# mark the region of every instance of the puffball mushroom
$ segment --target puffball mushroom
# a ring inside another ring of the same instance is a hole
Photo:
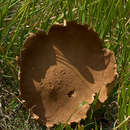
[[[20,94],[22,98],[26,101],[26,105],[31,111],[33,118],[37,119],[41,121],[48,127],[50,127],[60,122],[64,124],[68,121],[67,123],[78,122],[82,119],[86,119],[86,114],[94,100],[94,96],[99,93],[98,99],[100,103],[104,103],[108,97],[110,92],[113,87],[113,83],[116,79],[117,72],[116,71],[116,64],[114,54],[110,50],[103,48],[103,42],[95,32],[86,25],[81,25],[74,22],[68,22],[66,26],[60,25],[53,25],[47,35],[43,30],[35,34],[31,34],[24,42],[24,44],[21,50],[19,61],[20,72],[19,76],[20,80]],[[76,111],[75,110],[84,100],[86,104]],[[68,120],[72,113],[74,115]]]

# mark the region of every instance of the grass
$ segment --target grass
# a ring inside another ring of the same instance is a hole
[[[81,24],[87,23],[91,27],[95,30],[104,41],[104,47],[109,49],[113,51],[116,57],[118,76],[115,86],[111,95],[107,101],[100,110],[94,113],[92,107],[89,114],[90,118],[83,123],[75,126],[80,130],[86,129],[105,130],[113,129],[116,130],[128,130],[130,127],[130,86],[129,82],[130,78],[130,37],[130,21],[129,17],[130,13],[130,1],[126,0],[38,0],[1,0],[0,3],[0,129],[5,130],[23,130],[21,129],[33,130],[37,129],[41,130],[46,129],[44,125],[39,124],[31,118],[29,113],[23,106],[18,96],[18,91],[19,85],[17,77],[18,69],[16,58],[18,56],[24,40],[30,32],[37,32],[38,29],[41,29],[47,32],[52,25],[56,22],[61,23],[65,20],[69,21],[74,20]],[[61,123],[54,129],[59,130],[63,129],[63,125]],[[66,126],[66,130],[71,130],[70,126]],[[107,123],[104,124],[105,120]]]

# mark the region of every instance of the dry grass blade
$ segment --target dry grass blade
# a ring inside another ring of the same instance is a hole
[[[117,127],[113,128],[113,130],[116,130],[122,126],[125,122],[129,121],[130,117],[129,115],[125,120],[120,123]]]
[[[4,50],[0,44],[0,51],[3,56],[4,54]]]

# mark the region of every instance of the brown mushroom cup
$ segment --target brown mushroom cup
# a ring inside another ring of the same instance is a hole
[[[88,25],[81,25],[74,22],[68,22],[66,26],[60,25],[53,25],[50,30],[48,34],[42,31],[36,34],[32,34],[26,39],[22,48],[19,60],[20,72],[19,79],[20,77],[20,94],[22,98],[26,101],[26,105],[32,112],[32,116],[37,119],[41,120],[48,128],[60,122],[64,124],[68,121],[67,123],[78,122],[82,119],[86,119],[86,114],[94,100],[95,93],[100,93],[98,98],[100,103],[104,103],[108,97],[110,92],[113,87],[112,83],[115,81],[117,73],[116,70],[116,64],[114,54],[110,50],[103,48],[103,43],[100,39],[96,32],[91,29],[89,29]],[[75,111],[77,107],[85,100],[86,104],[76,111]],[[69,121],[68,119],[74,111],[76,112],[72,116]]]

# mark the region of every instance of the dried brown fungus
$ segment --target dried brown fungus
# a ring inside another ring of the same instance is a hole
[[[81,25],[74,22],[68,22],[66,26],[58,25],[53,25],[50,30],[48,34],[47,34],[42,31],[36,34],[32,34],[26,39],[22,48],[19,60],[20,72],[19,76],[20,80],[20,94],[22,98],[26,101],[26,105],[32,112],[32,117],[41,121],[48,127],[50,127],[60,122],[65,123],[70,116],[75,110],[83,101],[88,102],[76,111],[68,122],[68,124],[74,122],[78,122],[82,119],[86,119],[86,114],[94,100],[95,94],[100,93],[98,98],[100,103],[104,103],[108,97],[113,85],[112,85],[116,78],[116,67],[115,58],[113,54],[110,50],[103,48],[102,42],[96,32],[91,29],[89,29],[88,25]]]

